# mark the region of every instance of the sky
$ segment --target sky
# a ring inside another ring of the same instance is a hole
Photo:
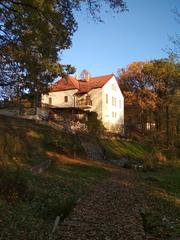
[[[118,68],[125,68],[126,66],[134,61],[142,61],[162,58],[167,57],[167,53],[164,51],[170,44],[168,35],[175,35],[179,30],[180,25],[175,20],[172,10],[176,8],[180,10],[180,0],[126,0],[129,11],[117,14],[116,14],[111,11],[102,14],[103,23],[98,23],[89,18],[84,11],[76,13],[76,17],[78,24],[78,29],[73,36],[72,41],[72,47],[69,49],[64,51],[61,56],[61,63],[74,65],[77,70],[75,75],[79,76],[80,72],[84,69],[88,70],[91,74],[91,76],[106,75],[104,74],[116,73]]]

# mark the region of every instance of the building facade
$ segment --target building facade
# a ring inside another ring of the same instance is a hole
[[[48,95],[42,95],[42,104],[53,106],[59,108],[81,108],[87,111],[93,111],[97,113],[99,118],[102,122],[104,126],[108,131],[115,132],[123,132],[124,122],[124,98],[116,79],[114,74],[100,76],[81,80],[77,80],[75,77],[69,76],[60,80],[54,84],[50,87],[50,91]]]

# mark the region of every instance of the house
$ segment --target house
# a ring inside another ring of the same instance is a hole
[[[59,108],[80,108],[86,111],[93,111],[97,113],[99,118],[102,122],[104,126],[108,131],[117,132],[123,132],[124,120],[124,98],[116,79],[114,75],[110,74],[111,75],[107,75],[95,77],[88,77],[82,80],[78,80],[73,76],[68,76],[58,81],[50,87],[50,91],[48,95],[42,95],[42,104],[47,104],[54,107]]]

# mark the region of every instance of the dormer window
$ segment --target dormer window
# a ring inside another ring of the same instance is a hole
[[[68,96],[64,96],[64,102],[68,102]]]

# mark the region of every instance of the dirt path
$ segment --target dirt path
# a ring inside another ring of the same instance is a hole
[[[95,187],[93,191],[84,199],[79,202],[70,215],[59,227],[55,235],[56,235],[57,239],[68,240],[122,240],[146,240],[143,228],[142,221],[139,211],[142,205],[141,204],[142,195],[136,175],[133,171],[125,169],[120,169],[113,174],[113,176],[107,179],[102,183]]]

